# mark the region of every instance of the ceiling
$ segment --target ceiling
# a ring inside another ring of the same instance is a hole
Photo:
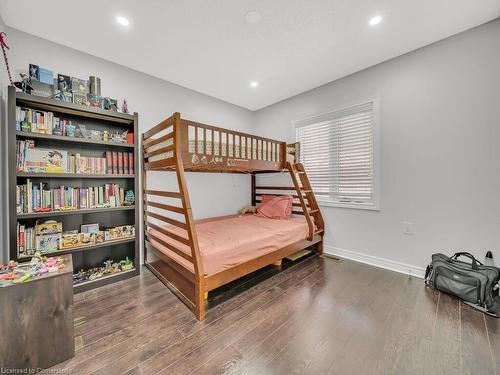
[[[82,2],[63,0],[1,0],[0,13],[5,23],[9,26],[88,53],[252,110],[256,110],[277,102],[494,19],[500,16],[500,0],[236,0],[87,0]],[[262,17],[259,23],[248,23],[244,17],[248,11],[258,11]],[[115,21],[119,14],[130,20],[130,27],[123,27]],[[383,17],[382,23],[371,27],[368,22],[375,14]],[[250,81],[258,81],[259,87],[251,87]]]

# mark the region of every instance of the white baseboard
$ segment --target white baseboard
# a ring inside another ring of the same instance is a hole
[[[425,272],[424,268],[386,259],[381,258],[349,250],[341,249],[336,247],[324,245],[324,255],[331,255],[367,264],[377,267],[382,268],[401,273],[421,278],[424,278]]]

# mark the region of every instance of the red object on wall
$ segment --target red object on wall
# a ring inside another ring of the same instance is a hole
[[[129,144],[134,144],[134,133],[132,133],[128,132],[126,138],[126,142]]]

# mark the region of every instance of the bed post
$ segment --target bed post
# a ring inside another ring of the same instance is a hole
[[[205,303],[204,296],[205,292],[204,275],[199,248],[192,212],[189,196],[186,183],[181,153],[181,124],[180,113],[176,112],[173,116],[174,136],[176,171],[177,178],[185,219],[189,241],[191,246],[195,276],[195,291],[194,295],[195,313],[198,320],[203,320],[205,316]]]
[[[251,204],[252,206],[256,206],[256,176],[255,172],[252,172],[251,175]]]

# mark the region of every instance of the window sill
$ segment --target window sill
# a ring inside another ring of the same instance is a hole
[[[367,210],[376,211],[380,211],[380,209],[378,205],[367,203],[355,203],[332,201],[323,200],[317,199],[318,206],[327,207],[347,208],[352,209]]]

